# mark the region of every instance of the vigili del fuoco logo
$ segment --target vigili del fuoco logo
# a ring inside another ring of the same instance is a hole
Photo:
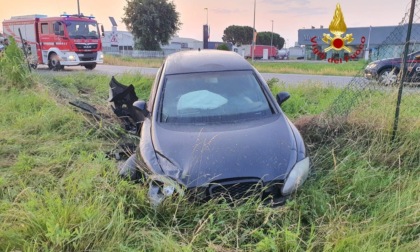
[[[334,16],[329,26],[329,31],[333,34],[333,38],[330,34],[324,33],[323,36],[322,41],[330,46],[326,47],[323,52],[318,49],[318,45],[316,39],[317,37],[315,36],[311,38],[312,46],[312,50],[314,54],[319,56],[320,59],[326,59],[327,55],[326,53],[332,49],[338,51],[343,50],[349,53],[344,56],[344,58],[329,58],[327,62],[334,63],[342,63],[343,60],[347,62],[351,59],[355,59],[359,55],[361,54],[365,44],[366,39],[362,35],[361,43],[353,54],[349,55],[353,50],[349,47],[347,45],[354,41],[353,33],[345,34],[347,27],[345,23],[343,14],[341,8],[339,4],[337,4],[335,9]],[[341,36],[345,33],[344,37]]]

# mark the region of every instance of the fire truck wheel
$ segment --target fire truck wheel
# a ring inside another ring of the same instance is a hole
[[[88,70],[92,70],[96,67],[96,63],[91,63],[93,64],[84,65],[84,67]]]
[[[51,53],[49,57],[48,67],[53,70],[56,71],[62,70],[63,68],[60,63],[58,55],[55,53]]]

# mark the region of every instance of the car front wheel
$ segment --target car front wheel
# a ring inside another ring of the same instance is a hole
[[[379,75],[378,82],[386,86],[395,84],[397,81],[397,74],[398,74],[396,69],[389,69],[382,70]]]
[[[64,66],[61,66],[59,58],[57,54],[55,53],[51,53],[49,57],[49,60],[48,65],[49,69],[51,69],[55,71],[63,70],[64,68]]]
[[[96,63],[94,63],[85,65],[83,66],[88,70],[92,70],[96,67]]]

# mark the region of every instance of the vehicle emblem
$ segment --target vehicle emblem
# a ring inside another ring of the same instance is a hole
[[[343,37],[340,36],[345,33],[347,29],[347,27],[345,23],[343,14],[339,3],[338,5],[337,3],[333,19],[330,24],[329,29],[332,34],[334,34],[334,37],[332,37],[328,34],[324,33],[323,36],[322,41],[326,43],[331,45],[324,50],[326,52],[332,49],[339,50],[344,50],[350,53],[351,49],[344,45],[350,43],[354,40],[353,35],[354,34],[347,34]]]

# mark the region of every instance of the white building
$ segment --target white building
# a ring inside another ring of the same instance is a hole
[[[105,52],[110,53],[115,52],[113,53],[118,53],[121,51],[130,51],[134,50],[134,37],[130,32],[126,31],[105,31],[105,35],[103,39],[102,40],[103,47]]]
[[[115,28],[114,31],[105,31],[104,38],[102,39],[103,49],[105,53],[111,54],[115,54],[130,55],[135,57],[137,56],[141,57],[145,52],[141,52],[133,49],[135,44],[134,37],[130,32],[126,31],[117,31]],[[204,42],[189,38],[182,38],[177,36],[173,36],[170,40],[168,45],[161,46],[162,51],[150,57],[159,57],[183,50],[197,50],[203,48],[203,43]]]
[[[182,38],[178,36],[175,36],[171,38],[168,45],[166,45],[162,46],[162,49],[168,48],[178,48],[181,50],[195,50],[202,49],[203,47],[203,42],[190,38]]]

